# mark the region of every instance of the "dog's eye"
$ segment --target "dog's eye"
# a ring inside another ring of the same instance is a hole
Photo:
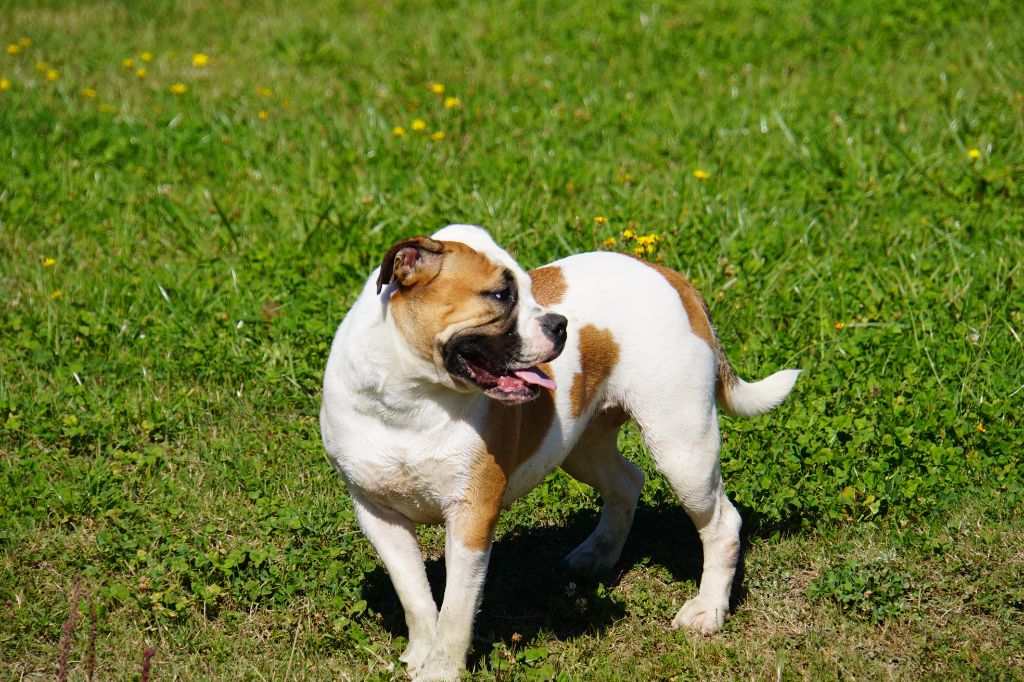
[[[485,295],[501,303],[513,303],[515,296],[515,291],[511,285],[507,285],[496,291],[486,292]]]

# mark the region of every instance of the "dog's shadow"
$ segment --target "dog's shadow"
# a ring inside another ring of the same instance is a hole
[[[468,664],[472,670],[497,641],[512,649],[516,633],[526,642],[540,632],[562,641],[585,633],[600,633],[625,615],[625,607],[609,593],[593,589],[599,580],[576,575],[560,564],[567,554],[590,534],[598,522],[598,510],[577,510],[558,526],[514,526],[493,545],[481,610],[474,623],[474,647]],[[612,590],[631,569],[641,563],[664,567],[676,582],[688,581],[699,587],[703,558],[700,540],[695,528],[679,504],[640,505],[620,562],[600,581]],[[365,576],[363,595],[369,606],[383,617],[383,626],[395,635],[407,636],[403,611],[388,575],[379,567]],[[444,590],[445,570],[443,556],[426,561],[427,574],[436,602],[440,605]],[[743,603],[747,594],[743,585],[743,550],[730,596],[733,610]],[[765,531],[753,523],[753,532],[744,529],[740,545],[745,550],[751,538]],[[674,614],[665,613],[666,625]],[[740,509],[746,519],[750,510]]]

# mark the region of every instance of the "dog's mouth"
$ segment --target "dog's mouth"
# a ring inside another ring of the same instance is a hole
[[[536,366],[517,367],[515,362],[496,362],[488,357],[486,350],[487,340],[481,337],[473,337],[458,341],[450,346],[446,361],[446,369],[453,375],[473,384],[489,397],[507,403],[515,404],[527,402],[538,396],[541,389],[556,390],[556,384],[546,373]]]

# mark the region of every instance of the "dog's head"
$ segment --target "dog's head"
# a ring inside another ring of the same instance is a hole
[[[529,275],[480,228],[458,225],[445,228],[431,237],[416,237],[395,243],[383,258],[377,282],[378,294],[387,286],[389,312],[409,347],[420,360],[432,363],[439,381],[458,391],[481,390],[486,396],[508,403],[523,403],[537,396],[541,388],[555,389],[554,382],[536,366],[556,358],[565,345],[567,320],[564,316],[546,311],[537,304],[531,292]]]

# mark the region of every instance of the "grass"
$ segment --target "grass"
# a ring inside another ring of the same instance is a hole
[[[668,619],[694,590],[700,560],[694,531],[660,480],[652,476],[617,578],[609,585],[575,585],[554,566],[596,523],[597,500],[589,489],[557,473],[503,517],[470,665],[477,679],[1016,678],[1024,675],[1022,450],[1024,187],[1023,15],[1015,3],[861,2],[835,7],[810,2],[729,4],[698,0],[685,3],[340,3],[332,6],[271,3],[0,2],[0,438],[0,677],[51,680],[57,673],[77,575],[82,576],[67,679],[85,679],[92,621],[97,679],[139,676],[145,648],[152,646],[151,679],[402,679],[403,619],[386,575],[355,525],[342,485],[323,457],[317,422],[320,381],[332,333],[367,275],[393,240],[455,222],[483,223],[529,267],[585,249],[636,249],[623,231],[660,237],[650,256],[687,274],[706,295],[733,365],[748,379],[791,365],[807,369],[790,401],[766,418],[723,421],[726,486],[746,517],[746,560],[734,617],[720,636],[703,638],[666,630]],[[439,588],[441,536],[428,528],[422,538]],[[635,430],[625,431],[622,448],[650,472]]]

